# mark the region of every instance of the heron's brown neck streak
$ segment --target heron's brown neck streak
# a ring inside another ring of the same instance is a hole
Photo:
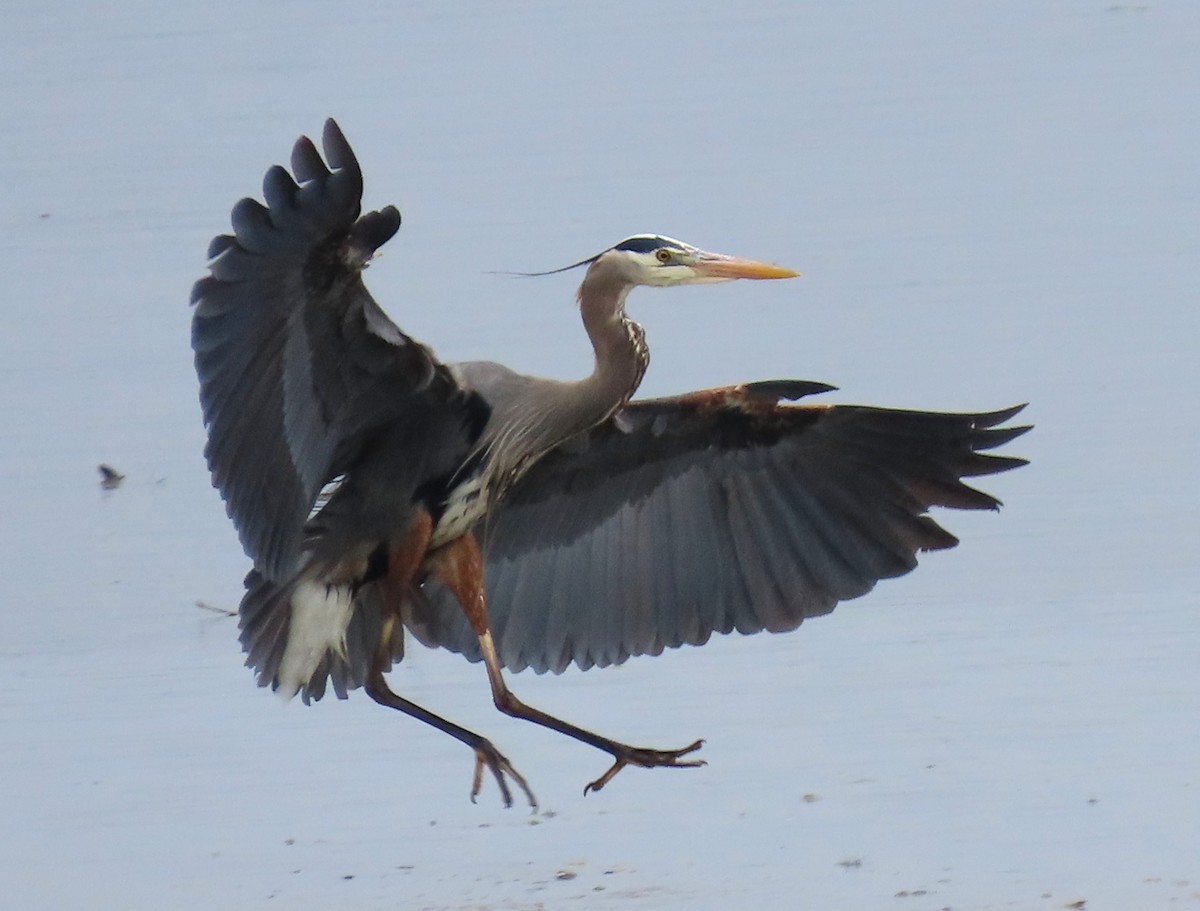
[[[579,290],[579,300],[582,319],[595,353],[595,367],[592,375],[583,381],[593,401],[605,410],[596,420],[602,420],[626,402],[639,386],[649,362],[649,353],[642,327],[628,317],[625,311],[625,300],[633,285],[609,263],[596,263],[588,272]]]

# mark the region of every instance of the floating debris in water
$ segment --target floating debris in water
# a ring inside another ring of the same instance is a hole
[[[120,486],[126,476],[108,464],[99,464],[98,469],[101,476],[100,485],[107,490],[113,490]]]

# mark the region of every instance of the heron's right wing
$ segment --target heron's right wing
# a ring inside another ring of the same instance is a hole
[[[572,661],[584,668],[620,663],[629,657],[707,641],[714,632],[784,631],[915,567],[918,552],[952,547],[958,541],[927,513],[934,506],[968,509],[996,508],[998,500],[962,481],[1024,465],[1023,459],[987,453],[1029,429],[1002,425],[1021,409],[975,414],[919,412],[846,405],[808,406],[781,403],[832,387],[798,381],[772,381],[630,404],[607,421],[557,447],[530,468],[478,529],[485,547],[489,618],[499,658],[507,668],[561,671]],[[405,621],[421,640],[479,658],[479,647],[472,629],[435,579]]]
[[[334,120],[328,120],[322,137],[327,166],[307,136],[296,141],[292,156],[293,177],[279,165],[268,170],[262,187],[267,205],[243,198],[232,210],[233,234],[216,236],[209,248],[211,274],[194,284],[192,341],[208,438],[206,454],[214,483],[220,490],[246,550],[264,577],[279,581],[295,571],[308,517],[323,486],[341,474],[373,431],[387,422],[402,421],[409,412],[425,416],[461,404],[461,391],[448,372],[426,348],[402,333],[377,305],[361,281],[361,270],[398,228],[401,214],[392,206],[360,216],[363,179],[356,157]]]

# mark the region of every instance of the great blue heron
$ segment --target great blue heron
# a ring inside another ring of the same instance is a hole
[[[495,706],[608,752],[614,764],[584,790],[600,790],[623,766],[694,766],[701,741],[671,750],[632,748],[522,704],[507,687],[501,669],[561,672],[571,661],[586,669],[709,639],[712,632],[784,631],[915,567],[917,551],[952,547],[958,542],[926,513],[931,505],[984,510],[1000,504],[960,479],[1016,468],[1024,459],[981,454],[1022,434],[1026,427],[1000,427],[1023,406],[988,413],[952,414],[788,403],[834,387],[796,380],[752,383],[669,398],[631,401],[649,361],[643,330],[625,314],[625,299],[632,288],[796,275],[778,266],[716,254],[658,235],[636,235],[589,259],[577,299],[595,354],[594,371],[575,383],[525,376],[493,363],[444,364],[387,318],[363,285],[360,273],[401,222],[394,206],[361,215],[362,176],[357,159],[332,119],[322,135],[328,166],[306,136],[293,146],[292,176],[279,165],[266,172],[265,205],[244,198],[232,210],[233,235],[218,235],[209,247],[211,274],[194,285],[193,344],[208,438],[206,458],[253,565],[240,608],[241,640],[260,684],[309,701],[362,686],[375,701],[431,724],[474,749],[473,800],[488,768],[510,806],[509,778],[537,805],[524,779],[490,741],[395,695],[384,676],[402,656],[405,627],[421,641],[485,661]]]

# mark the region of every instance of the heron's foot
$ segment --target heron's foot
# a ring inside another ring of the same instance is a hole
[[[491,742],[481,737],[473,746],[476,758],[470,801],[475,802],[481,790],[484,770],[486,768],[491,772],[499,787],[506,808],[512,806],[513,798],[507,779],[511,778],[524,794],[533,812],[539,808],[536,798],[522,775],[516,771],[510,762]]]
[[[614,764],[599,778],[589,783],[584,790],[585,795],[593,791],[599,791],[618,773],[628,765],[650,768],[662,767],[691,768],[705,766],[706,762],[701,759],[691,759],[685,760],[681,758],[700,749],[704,742],[701,738],[683,749],[671,750],[659,750],[633,747],[614,743],[611,750],[615,758]]]

